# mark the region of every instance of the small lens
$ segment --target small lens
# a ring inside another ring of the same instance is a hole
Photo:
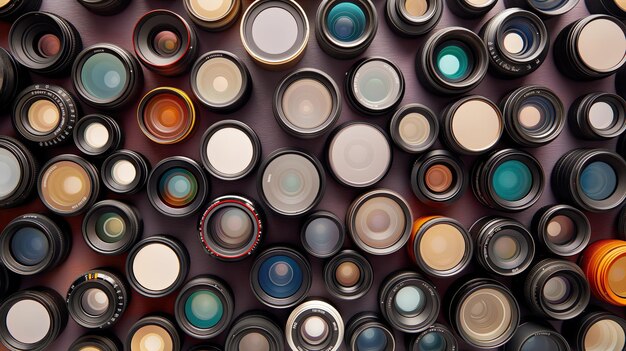
[[[329,260],[324,267],[324,280],[327,290],[334,296],[341,299],[351,300],[359,298],[365,295],[371,287],[373,279],[373,270],[371,265],[368,260],[356,252],[351,250],[344,250]]]
[[[79,150],[90,156],[100,156],[109,152],[113,151],[119,147],[122,141],[122,133],[120,127],[117,122],[108,116],[97,114],[93,114],[82,117],[77,123],[73,131],[74,137],[74,141]]]
[[[149,164],[145,158],[140,154],[134,151],[128,150],[119,150],[105,159],[101,167],[101,175],[103,182],[109,190],[115,193],[126,194],[131,194],[140,190],[145,184],[148,177],[149,169]]]
[[[537,213],[533,219],[533,225],[537,232],[540,240],[549,251],[561,256],[572,256],[581,252],[587,245],[591,238],[591,228],[590,223],[585,214],[579,210],[567,205],[557,205],[544,208]]]
[[[387,21],[391,28],[401,35],[412,37],[419,36],[431,31],[437,24],[442,17],[444,5],[442,0],[389,0],[386,5],[385,12]]]
[[[15,139],[4,136],[0,136],[0,168],[3,172],[0,172],[0,207],[12,207],[20,204],[27,200],[32,195],[32,191],[36,182],[38,167],[34,156],[25,145]]]
[[[448,328],[440,324],[435,323],[410,341],[408,350],[413,351],[452,351],[458,349],[458,344],[456,338]]]
[[[102,254],[115,255],[122,253],[130,249],[134,245],[142,230],[142,222],[136,209],[125,204],[114,200],[105,200],[95,204],[87,213],[83,220],[83,237],[88,245],[94,250]]]
[[[183,140],[193,131],[196,115],[193,103],[187,95],[181,90],[174,88],[164,87],[155,89],[144,96],[139,105],[137,112],[138,123],[143,133],[154,142],[161,144],[171,144],[179,142]]]
[[[125,344],[125,349],[132,351],[143,351],[152,349],[166,351],[171,351],[180,350],[182,346],[182,339],[176,327],[173,322],[166,318],[161,316],[146,316],[136,322],[130,329]]]
[[[390,122],[390,133],[395,144],[405,151],[411,153],[418,153],[424,151],[432,146],[437,138],[439,130],[439,124],[438,119],[432,110],[425,106],[417,104],[410,104],[402,107],[395,113]]]
[[[345,233],[343,222],[332,213],[324,211],[318,211],[308,216],[301,228],[301,240],[304,247],[311,255],[322,258],[328,257],[333,255],[339,251],[343,245],[344,241]]]
[[[281,328],[271,319],[263,315],[255,313],[248,313],[238,318],[231,328],[227,336],[224,349],[232,351],[280,351],[284,349],[284,333]]]
[[[369,0],[350,0],[346,1],[338,0],[329,0],[321,2],[317,10],[316,23],[316,35],[321,48],[330,55],[337,58],[344,59],[356,57],[367,49],[375,37],[377,29],[377,13],[374,4]]]
[[[374,313],[362,312],[356,315],[349,320],[346,325],[346,342],[350,349],[368,351],[388,351],[395,350],[396,345],[394,337],[391,331]]]
[[[210,2],[199,0],[185,0],[184,2],[185,8],[192,21],[204,29],[212,31],[224,30],[234,24],[237,18],[241,8],[241,0],[218,0]]]
[[[326,302],[319,300],[310,300],[298,306],[291,312],[287,321],[285,330],[287,342],[291,349],[323,350],[336,351],[342,345],[344,332],[344,323],[340,314],[334,307]]]
[[[411,175],[411,183],[412,189],[417,198],[424,203],[437,207],[443,206],[451,203],[459,199],[463,194],[466,188],[468,182],[463,163],[448,151],[442,150],[434,150],[423,155],[416,161],[412,168]]]
[[[399,68],[387,59],[374,57],[361,60],[352,66],[346,77],[346,87],[348,95],[348,100],[357,111],[367,115],[376,116],[386,114],[395,108],[403,98],[405,89],[405,84],[403,75]]]
[[[606,93],[592,93],[580,97],[576,100],[570,109],[570,121],[575,133],[581,138],[591,140],[607,140],[615,137],[621,135],[626,128],[626,102],[618,95]]]
[[[0,18],[4,21],[11,21],[16,19],[22,15],[26,13],[39,10],[42,2],[41,0],[28,1],[26,2],[14,0],[3,0],[0,4]]]

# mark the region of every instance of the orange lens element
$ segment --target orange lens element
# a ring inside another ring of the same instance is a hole
[[[584,252],[580,260],[580,265],[584,272],[593,293],[597,298],[611,304],[618,306],[626,306],[626,241],[618,240],[600,240],[588,246]]]
[[[183,91],[175,88],[167,87],[161,87],[153,90],[146,94],[139,104],[138,111],[138,122],[142,131],[148,138],[157,143],[162,144],[171,144],[179,142],[185,139],[192,131],[195,124],[195,109],[193,103],[187,94]]]

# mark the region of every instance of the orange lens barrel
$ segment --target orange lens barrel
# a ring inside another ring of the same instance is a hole
[[[190,135],[195,124],[195,109],[193,103],[187,94],[183,91],[175,88],[167,87],[161,87],[153,90],[146,94],[142,99],[139,105],[137,115],[139,125],[142,131],[148,138],[157,143],[162,144],[172,144],[180,142]]]
[[[581,257],[580,262],[580,266],[583,270],[593,293],[598,299],[617,306],[626,306],[626,241],[618,240],[599,240],[588,246]]]

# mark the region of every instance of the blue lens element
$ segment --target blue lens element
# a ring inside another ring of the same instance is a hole
[[[327,26],[331,35],[336,39],[343,42],[349,42],[357,40],[364,34],[366,26],[366,16],[363,10],[357,5],[347,1],[345,2],[341,2],[331,8],[327,17]]]
[[[30,227],[24,227],[16,231],[11,239],[11,252],[15,260],[19,263],[26,266],[33,266],[39,264],[44,260],[49,249],[49,241],[43,232],[38,229]]]
[[[323,218],[317,218],[310,222],[305,230],[305,238],[306,242],[310,247],[313,252],[322,255],[326,255],[332,253],[339,243],[341,236],[340,229],[334,221],[330,219],[321,217]]]
[[[583,192],[586,196],[593,200],[600,201],[607,199],[613,194],[617,187],[617,175],[614,169],[607,163],[598,161],[590,164],[584,168],[580,176],[580,185]]]
[[[527,339],[524,343],[520,349],[520,351],[533,351],[537,350],[548,351],[557,351],[561,349],[557,343],[550,337],[545,335],[536,335]]]
[[[259,284],[263,291],[274,298],[286,298],[295,294],[300,288],[303,282],[303,275],[301,267],[292,258],[285,256],[280,255],[270,257],[261,264],[258,278]]]
[[[422,351],[445,351],[447,343],[444,336],[439,333],[435,332],[429,332],[423,336],[418,343],[418,349]]]
[[[387,346],[388,342],[387,337],[385,333],[382,329],[375,327],[371,327],[362,331],[358,336],[356,342],[356,351],[384,351]]]
[[[201,290],[193,293],[188,297],[185,303],[185,318],[194,326],[201,329],[207,329],[213,327],[219,323],[224,313],[224,307],[222,302],[216,294],[211,291],[205,290]]]
[[[528,166],[521,162],[516,160],[509,161],[505,161],[496,168],[492,179],[492,186],[497,196],[507,201],[519,201],[529,194],[533,184],[533,176]]]
[[[553,10],[558,9],[565,5],[568,1],[569,0],[532,0],[530,1],[531,5],[540,10]]]
[[[84,63],[81,72],[81,81],[84,88],[89,94],[98,99],[107,101],[118,97],[123,92],[128,80],[127,74],[122,61],[117,57],[109,53],[97,53],[88,58]]]

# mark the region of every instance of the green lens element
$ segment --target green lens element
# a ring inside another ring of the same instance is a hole
[[[519,201],[529,194],[533,184],[533,176],[528,166],[521,162],[516,160],[513,160],[504,162],[497,167],[493,175],[492,184],[494,190],[497,196],[507,201]]]
[[[114,243],[119,241],[123,238],[126,231],[126,224],[121,216],[116,213],[110,212],[102,214],[97,220],[95,227],[97,236],[103,241],[107,243]]]
[[[88,58],[84,63],[80,73],[81,77],[81,81],[84,88],[89,94],[95,98],[106,101],[113,100],[122,94],[127,83],[128,77],[123,62],[117,57],[109,53],[97,53]]]
[[[224,307],[221,301],[217,295],[210,291],[205,290],[201,290],[193,293],[188,297],[185,303],[185,318],[194,326],[201,329],[205,329],[212,328],[220,322],[224,313]]]
[[[465,49],[456,45],[449,45],[442,48],[437,55],[436,60],[437,69],[444,78],[451,80],[460,80],[467,76],[469,69],[469,56]]]

